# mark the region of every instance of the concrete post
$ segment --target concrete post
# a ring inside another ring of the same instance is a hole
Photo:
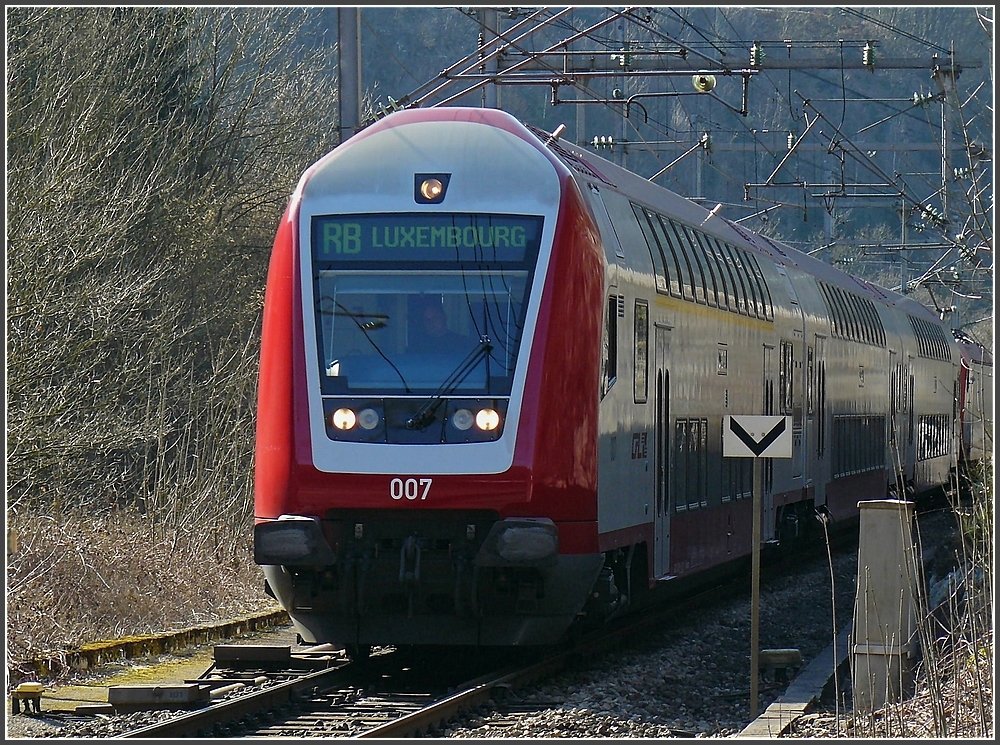
[[[853,624],[853,696],[855,712],[871,712],[912,694],[916,653],[918,648],[917,627],[917,586],[919,554],[916,549],[913,530],[914,506],[912,502],[897,500],[859,501],[860,519],[859,558],[856,599]]]
[[[339,85],[338,106],[340,143],[344,142],[358,131],[361,121],[361,8],[357,7],[340,7],[337,12],[338,23],[337,68]]]

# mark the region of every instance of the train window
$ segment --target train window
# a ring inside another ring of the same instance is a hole
[[[737,307],[734,288],[735,280],[723,254],[720,243],[714,236],[705,236],[708,243],[708,255],[717,267],[723,290],[723,294],[719,299],[719,306],[736,313]]]
[[[751,253],[747,255],[753,268],[753,275],[759,285],[760,291],[760,296],[763,303],[764,317],[768,320],[773,320],[773,301],[765,278],[759,264],[757,257]]]
[[[871,303],[871,307],[877,329],[879,346],[884,347],[886,346],[885,330],[877,309],[874,303]]]
[[[676,504],[676,511],[689,510],[707,506],[708,484],[708,420],[703,418],[684,419],[680,418],[675,421],[675,457],[674,464]]]
[[[681,296],[687,300],[694,300],[694,285],[692,273],[686,257],[681,251],[675,236],[668,235],[662,218],[657,213],[651,213],[651,221],[655,235],[671,256],[679,278]]]
[[[870,329],[871,343],[876,346],[885,347],[885,341],[883,338],[882,325],[878,317],[878,312],[875,308],[875,304],[867,298],[858,298],[861,302],[861,308]]]
[[[677,239],[682,251],[685,255],[691,268],[696,300],[702,303],[708,303],[710,291],[707,277],[703,266],[703,262],[700,256],[701,252],[690,230],[687,226],[672,221],[668,221]],[[713,301],[711,305],[717,305]]]
[[[941,327],[926,320],[909,315],[909,319],[917,338],[920,356],[947,361],[951,361],[951,355],[944,332]]]
[[[850,329],[848,321],[845,315],[845,311],[834,288],[829,288],[831,304],[835,321],[834,330],[834,334],[842,338],[850,338]]]
[[[734,255],[735,248],[722,241],[721,245],[728,265],[732,267],[732,273],[735,279],[735,286],[738,312],[744,315],[749,315],[746,284],[744,278],[745,269]]]
[[[865,305],[864,298],[854,293],[849,293],[852,301],[854,305],[860,328],[861,334],[861,340],[870,344],[876,344],[875,331]]]
[[[856,320],[858,331],[858,341],[870,343],[871,339],[869,325],[858,296],[851,292],[845,291],[846,297],[853,316]]]
[[[869,343],[875,345],[879,345],[878,332],[876,322],[872,315],[872,304],[865,298],[858,296],[858,301],[867,331]]]
[[[819,284],[826,301],[831,323],[831,331],[834,336],[839,337],[844,337],[844,323],[841,317],[840,308],[835,302],[831,287],[825,283],[821,282]]]
[[[917,457],[919,461],[948,455],[950,449],[949,445],[952,436],[951,427],[951,420],[948,414],[934,414],[930,415],[921,415],[918,420],[919,439]]]
[[[761,318],[765,318],[764,306],[763,301],[760,295],[760,289],[758,285],[753,266],[750,261],[748,252],[738,247],[733,248],[742,269],[742,276],[746,281],[746,285],[748,292],[748,314]]]
[[[606,395],[617,379],[617,334],[618,300],[617,296],[611,295],[608,301],[603,347],[603,355],[604,359],[602,381],[602,398]]]
[[[762,277],[754,256],[749,252],[745,250],[739,250],[740,256],[746,268],[746,274],[756,308],[756,314],[758,318],[764,319],[768,317],[765,301],[765,294],[762,285]]]
[[[744,499],[752,497],[752,459],[739,457],[724,457],[725,487],[723,491],[722,502]]]
[[[782,414],[792,414],[793,398],[793,380],[794,374],[793,351],[793,346],[791,342],[786,341],[782,341],[781,345],[779,375],[780,405]]]
[[[704,278],[689,240],[681,225],[661,216],[661,221],[668,238],[676,246],[689,273],[692,293],[696,302],[706,303],[706,294]]]
[[[834,444],[833,463],[833,474],[835,478],[885,468],[885,426],[886,418],[884,414],[854,414],[834,416],[833,431]]]
[[[647,210],[638,205],[633,203],[632,206],[639,226],[646,241],[653,265],[656,288],[658,292],[668,293],[670,281],[663,252],[652,232]]]
[[[842,334],[840,321],[838,312],[833,301],[830,288],[826,283],[817,281],[817,284],[820,289],[826,303],[831,323],[831,331],[835,337]]]
[[[455,392],[508,395],[516,362],[530,275],[523,271],[464,273],[429,270],[417,276],[405,273],[320,270],[316,284],[317,302],[317,340],[321,370],[321,388],[324,395],[370,393],[435,392],[465,358],[474,355],[463,378],[455,382]],[[442,333],[452,341],[445,344],[432,340],[435,333]],[[488,350],[480,341],[485,334],[491,340]]]
[[[871,325],[863,306],[862,299],[854,293],[845,291],[845,294],[852,309],[853,314],[857,321],[859,335],[857,340],[874,344],[874,340]]]
[[[814,350],[812,346],[807,346],[806,354],[807,356],[807,413],[811,415],[814,413],[815,397],[815,371]]]
[[[761,318],[765,318],[763,302],[759,295],[759,289],[752,264],[749,259],[749,253],[740,247],[731,246],[740,271],[740,277],[743,281],[746,290],[748,315]]]
[[[645,403],[647,399],[648,344],[648,303],[644,300],[636,300],[634,308],[634,403]]]
[[[864,338],[861,327],[861,321],[856,310],[851,301],[852,297],[852,293],[842,289],[836,288],[842,299],[843,304],[845,308],[845,312],[850,330],[850,338],[855,341],[863,341]]]
[[[884,329],[881,323],[876,306],[870,299],[858,297],[864,314],[870,329],[870,340],[873,345],[884,347],[885,345]]]
[[[698,231],[690,230],[696,243],[696,250],[700,260],[704,266],[710,281],[707,290],[708,303],[713,306],[720,307],[726,307],[726,303],[722,296],[723,292],[720,288],[720,279],[716,276],[717,268],[716,263],[711,256],[712,250],[708,243],[708,239],[706,235]]]
[[[843,294],[841,289],[831,285],[831,295],[834,305],[837,310],[841,323],[841,337],[848,339],[854,339],[856,336],[852,319],[844,301]]]
[[[921,356],[928,356],[929,350],[925,334],[923,333],[922,322],[911,316],[909,316],[918,344],[918,346]]]
[[[687,248],[696,265],[705,301],[715,308],[718,304],[716,294],[714,275],[707,267],[707,259],[704,254],[701,244],[697,237],[697,232],[685,225],[674,225],[683,232],[686,239]]]

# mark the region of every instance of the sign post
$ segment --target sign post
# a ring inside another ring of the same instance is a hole
[[[763,459],[769,457],[792,458],[791,416],[725,416],[723,424],[723,457],[750,457],[754,458],[753,467],[751,584],[750,717],[756,717],[758,712],[759,682],[759,606],[761,524],[761,516],[763,496]]]

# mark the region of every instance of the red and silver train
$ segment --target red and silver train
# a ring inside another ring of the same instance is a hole
[[[889,292],[742,227],[607,161],[493,109],[447,107],[398,111],[356,134],[307,170],[287,206],[273,245],[263,319],[256,449],[254,551],[270,592],[288,612],[303,642],[333,642],[361,654],[373,645],[531,645],[558,642],[577,621],[608,619],[663,583],[721,566],[751,553],[752,459],[722,457],[722,426],[726,415],[786,415],[792,421],[793,457],[766,460],[762,480],[762,541],[795,539],[819,511],[835,521],[856,517],[858,500],[923,492],[947,484],[960,458],[983,456],[984,419],[992,416],[992,360],[968,340],[960,345],[936,315],[910,298]]]

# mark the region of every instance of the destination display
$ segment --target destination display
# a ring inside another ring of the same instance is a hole
[[[431,261],[522,262],[537,255],[541,237],[542,217],[472,213],[390,213],[382,214],[315,216],[312,222],[312,239],[315,260],[322,262],[360,261],[365,262]]]

